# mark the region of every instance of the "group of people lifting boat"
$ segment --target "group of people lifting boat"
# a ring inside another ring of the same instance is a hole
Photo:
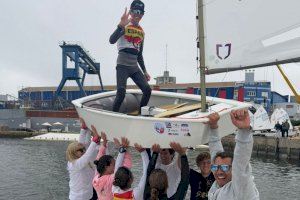
[[[235,199],[242,200],[259,199],[259,194],[254,183],[250,163],[253,141],[250,131],[250,119],[247,110],[237,110],[231,112],[231,121],[238,129],[234,154],[224,151],[219,134],[218,124],[219,116],[216,112],[208,116],[208,124],[210,133],[209,146],[210,152],[200,153],[196,159],[196,163],[201,172],[197,170],[190,169],[186,148],[182,147],[180,143],[170,142],[170,149],[161,149],[159,144],[153,144],[149,154],[140,144],[134,144],[134,148],[141,154],[143,168],[138,186],[133,187],[132,161],[129,149],[130,142],[125,138],[114,138],[114,144],[119,152],[116,160],[108,151],[108,143],[104,132],[99,133],[93,125],[90,131],[82,118],[82,124],[79,141],[71,143],[67,148],[66,155],[68,161],[67,166],[70,177],[69,185],[70,189],[69,200],[85,200],[89,199],[110,200],[133,199],[140,200],[144,199],[159,200],[164,200],[168,199],[181,200],[185,199],[189,184],[191,189],[190,200],[198,199],[223,200]],[[139,0],[134,0],[131,4],[129,12],[125,11],[118,26],[109,39],[111,44],[117,43],[118,53],[116,70],[117,82],[117,94],[113,106],[113,111],[118,112],[126,94],[127,79],[130,77],[142,91],[143,95],[140,104],[140,108],[148,104],[152,92],[148,82],[150,78],[145,66],[143,56],[143,50],[145,33],[139,23],[144,14],[144,3]],[[101,138],[103,142],[100,146]]]

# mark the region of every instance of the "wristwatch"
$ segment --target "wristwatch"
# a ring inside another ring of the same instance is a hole
[[[119,149],[119,153],[123,153],[127,151],[127,149],[126,148],[121,146]]]

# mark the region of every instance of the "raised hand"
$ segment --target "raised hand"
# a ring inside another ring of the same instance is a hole
[[[170,145],[171,148],[180,155],[185,155],[186,153],[186,148],[183,148],[180,144],[175,142],[171,142]]]
[[[79,117],[79,120],[81,124],[81,128],[83,129],[87,129],[86,123],[85,122],[83,118]]]
[[[126,6],[125,11],[122,16],[121,19],[120,23],[118,24],[122,27],[125,27],[128,23],[129,25],[130,20],[129,15],[130,17],[130,12],[128,11],[127,13],[127,8]]]
[[[94,125],[91,125],[91,129],[92,135],[93,136],[97,135],[98,137],[98,132]]]
[[[242,109],[238,110],[231,111],[231,113],[230,114],[232,122],[237,128],[242,129],[249,129],[250,127],[250,119],[248,111],[245,109]]]
[[[117,148],[121,147],[121,143],[120,142],[117,138],[113,138],[116,149]]]
[[[92,133],[92,137],[93,135],[92,140],[93,141],[98,144],[100,143],[101,137],[99,137],[99,135],[97,131],[97,130],[94,125],[91,125]]]
[[[135,142],[134,146],[137,151],[141,153],[141,152],[145,151],[145,148],[144,148],[140,145],[136,143]]]
[[[103,146],[107,147],[107,137],[105,133],[105,132],[102,131],[101,133],[101,137],[103,141]]]
[[[153,144],[152,147],[152,151],[158,153],[161,151],[160,145],[158,144]]]
[[[126,147],[128,147],[130,142],[129,141],[126,137],[121,137],[121,143],[122,147],[128,148]]]
[[[206,117],[210,120],[207,122],[207,125],[208,123],[211,129],[215,129],[218,128],[218,121],[220,118],[219,114],[217,113],[213,113],[209,115]]]

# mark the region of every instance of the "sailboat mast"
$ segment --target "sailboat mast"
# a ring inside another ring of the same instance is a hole
[[[200,50],[200,79],[201,97],[201,112],[206,112],[206,94],[205,75],[205,55],[204,32],[204,13],[203,0],[198,0],[198,38]]]

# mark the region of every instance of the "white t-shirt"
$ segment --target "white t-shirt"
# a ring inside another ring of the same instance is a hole
[[[181,179],[181,171],[179,167],[178,166],[178,154],[176,153],[174,157],[172,162],[168,165],[165,165],[161,163],[161,159],[160,156],[158,157],[156,167],[154,168],[164,170],[167,174],[168,180],[168,184],[169,186],[167,190],[167,194],[168,198],[172,197],[176,192]]]

